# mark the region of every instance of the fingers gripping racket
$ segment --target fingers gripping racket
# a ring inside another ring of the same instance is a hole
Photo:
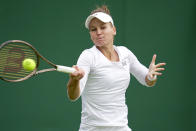
[[[77,70],[73,68],[65,66],[57,65],[54,64],[45,58],[30,44],[24,41],[18,40],[10,40],[5,42],[0,45],[0,79],[10,82],[17,82],[25,80],[35,75],[46,72],[53,71],[57,71],[67,73],[72,73]],[[30,71],[24,69],[22,65],[22,62],[26,59],[32,59],[35,61],[36,65],[35,69]],[[38,68],[40,63],[40,59],[41,59],[46,62],[50,65],[52,66],[52,68],[44,69],[38,71]]]

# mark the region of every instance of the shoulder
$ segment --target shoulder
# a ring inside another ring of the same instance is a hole
[[[83,50],[81,54],[80,53],[80,57],[82,57],[89,58],[93,56],[94,48],[95,47],[91,47],[91,48]]]
[[[130,57],[135,57],[134,53],[129,49],[127,47],[123,46],[116,46],[117,50],[122,54],[127,55]]]
[[[81,55],[93,55],[96,51],[94,45],[93,47],[86,49],[82,51]]]
[[[92,64],[94,59],[94,54],[96,50],[95,51],[94,47],[91,47],[91,48],[83,50],[78,59],[78,62],[76,63],[87,63]]]
[[[124,46],[116,46],[116,47],[119,51],[128,52],[130,53],[131,52],[132,54],[131,50]]]

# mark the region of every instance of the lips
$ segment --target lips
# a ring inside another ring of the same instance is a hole
[[[102,37],[96,39],[99,41],[103,41],[105,39]]]

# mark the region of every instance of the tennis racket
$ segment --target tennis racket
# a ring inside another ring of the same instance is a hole
[[[57,65],[54,64],[45,58],[30,44],[24,41],[20,40],[10,40],[5,42],[0,45],[0,79],[1,79],[8,82],[16,82],[23,81],[31,77],[41,73],[52,71],[57,71],[67,73],[72,73],[77,70],[73,69],[75,68],[65,66]],[[30,71],[24,69],[22,65],[23,60],[28,59],[30,59],[29,58],[34,60],[36,64],[36,66],[34,70]],[[41,59],[49,64],[52,68],[44,69],[38,71],[38,68],[40,63],[40,59]]]

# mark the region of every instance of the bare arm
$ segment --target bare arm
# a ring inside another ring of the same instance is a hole
[[[76,70],[75,72],[70,74],[70,78],[67,84],[67,90],[69,98],[74,101],[75,100],[80,96],[80,89],[79,82],[80,84],[80,79],[82,79],[84,75],[84,71],[83,70],[78,68],[77,66],[73,66]]]
[[[153,57],[151,63],[149,67],[149,71],[146,77],[145,76],[145,80],[148,86],[152,86],[155,85],[155,84],[157,80],[156,76],[158,76],[159,74],[159,76],[163,74],[158,71],[162,71],[166,69],[164,68],[159,68],[162,66],[166,65],[166,63],[159,63],[155,65],[156,55],[153,55]]]

